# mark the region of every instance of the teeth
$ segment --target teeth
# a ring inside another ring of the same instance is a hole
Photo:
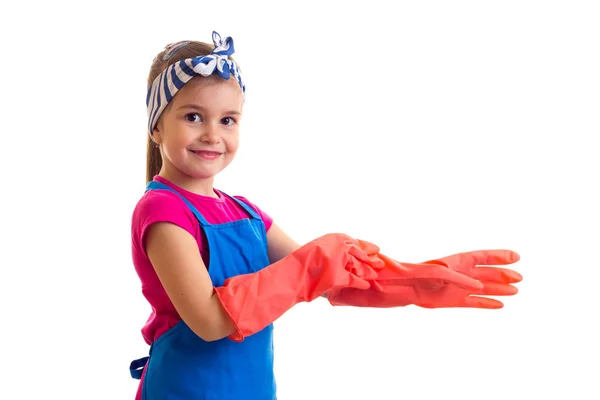
[[[192,151],[196,154],[203,154],[211,156],[218,156],[222,153],[219,152],[205,151],[198,150],[200,151]]]

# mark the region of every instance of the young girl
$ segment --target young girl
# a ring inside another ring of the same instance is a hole
[[[520,280],[520,276],[512,271],[498,268],[475,269],[476,264],[504,264],[518,261],[518,254],[508,251],[475,252],[419,264],[399,263],[380,254],[376,245],[339,234],[326,235],[300,247],[261,209],[244,197],[227,195],[213,186],[214,177],[230,164],[237,152],[245,89],[238,67],[231,57],[234,51],[233,40],[213,33],[213,45],[188,41],[171,44],[154,59],[148,79],[148,105],[147,189],[135,208],[132,219],[132,251],[134,265],[142,283],[142,291],[153,310],[141,333],[150,347],[150,356],[132,362],[130,368],[133,378],[141,379],[136,399],[276,400],[276,385],[273,370],[273,321],[298,302],[311,301],[320,296],[327,297],[333,305],[392,307],[413,304],[425,307],[470,307],[499,308],[502,304],[495,300],[468,296],[473,293],[504,295],[517,293],[511,284]]]

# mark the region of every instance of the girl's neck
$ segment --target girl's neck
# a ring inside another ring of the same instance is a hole
[[[180,171],[174,172],[163,167],[158,175],[181,188],[198,195],[217,198],[220,196],[215,192],[213,186],[214,178],[200,179],[190,177],[184,174]]]

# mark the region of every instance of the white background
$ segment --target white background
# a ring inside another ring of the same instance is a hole
[[[144,2],[55,2],[3,3],[0,15],[2,170],[0,311],[2,316],[0,399],[133,399],[138,382],[129,377],[128,362],[148,353],[140,332],[150,310],[142,296],[130,255],[130,215],[145,186],[145,80],[152,58],[169,42],[188,39],[210,41],[212,29],[232,38],[248,90],[239,156],[217,181],[218,188],[253,200],[301,243],[335,230],[379,244],[383,253],[410,263],[475,249],[507,248],[519,252],[523,259],[513,267],[525,276],[518,295],[505,299],[504,310],[428,310],[412,307],[387,310],[332,308],[323,300],[297,306],[276,322],[276,366],[280,399],[463,399],[600,398],[598,361],[599,187],[600,78],[598,7],[594,1],[461,1],[337,2],[316,2]]]

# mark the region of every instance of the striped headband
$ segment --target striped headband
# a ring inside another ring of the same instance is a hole
[[[225,79],[229,79],[232,74],[237,80],[245,96],[245,86],[242,81],[238,68],[232,60],[228,59],[234,52],[234,46],[232,37],[226,37],[223,41],[219,34],[213,31],[212,38],[215,47],[209,55],[201,56],[196,57],[179,61],[171,65],[163,71],[160,75],[156,77],[148,91],[146,101],[148,116],[148,130],[151,135],[158,119],[168,104],[179,90],[196,75],[208,76],[214,73]],[[177,49],[184,46],[171,46]],[[182,44],[186,42],[180,42],[178,44]]]

